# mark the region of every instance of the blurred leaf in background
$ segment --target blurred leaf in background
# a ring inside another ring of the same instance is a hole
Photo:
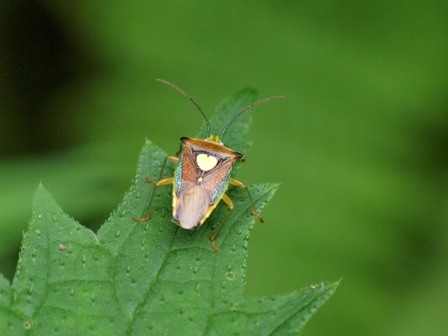
[[[31,215],[31,196],[42,179],[66,212],[97,229],[128,189],[140,146],[147,137],[167,151],[175,154],[180,136],[194,135],[203,120],[185,98],[171,94],[153,79],[162,77],[175,83],[192,95],[209,115],[213,107],[227,95],[249,85],[258,89],[261,96],[286,95],[281,107],[271,105],[256,111],[251,137],[254,143],[238,176],[247,183],[282,182],[280,191],[264,214],[266,225],[254,229],[250,244],[247,296],[282,294],[312,282],[345,278],[335,297],[305,329],[306,335],[340,335],[344,334],[445,335],[448,325],[445,314],[448,297],[448,214],[447,210],[448,124],[448,44],[448,4],[441,1],[329,1],[311,2],[283,1],[207,2],[105,1],[95,0],[78,2],[5,0],[1,6],[0,94],[0,270],[11,280],[22,233]]]

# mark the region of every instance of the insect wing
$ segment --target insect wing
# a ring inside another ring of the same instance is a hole
[[[212,144],[206,141],[202,140],[183,138],[184,146],[181,157],[175,175],[175,187],[173,201],[173,216],[183,228],[191,229],[201,225],[214,209],[227,188],[231,170],[235,161],[240,157],[240,154],[234,152],[223,146]],[[204,170],[202,168],[207,169],[211,161],[211,168]]]
[[[181,195],[185,189],[191,187],[191,184],[196,184],[200,177],[202,173],[196,162],[195,155],[191,146],[185,145],[182,152],[175,175],[176,193],[177,196]]]
[[[234,161],[229,158],[218,162],[215,168],[204,174],[203,180],[202,184],[204,189],[205,189],[209,199],[209,204],[211,205],[220,200],[227,188],[230,175],[231,171],[233,167]]]
[[[209,208],[208,198],[202,186],[192,184],[187,188],[186,188],[180,196],[176,197],[175,201],[173,204],[173,218],[179,222],[180,226],[186,229],[192,229],[201,225],[204,221]]]
[[[197,167],[192,149],[188,146],[185,146],[182,153],[175,175],[175,186],[173,202],[173,218],[179,222],[180,226],[186,229],[192,229],[200,225],[203,218],[207,212],[209,205],[208,198],[202,185],[197,183],[197,182],[201,175],[201,170]]]

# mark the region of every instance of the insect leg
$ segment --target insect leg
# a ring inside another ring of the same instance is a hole
[[[135,217],[131,219],[135,222],[137,221],[141,222],[146,221],[150,219],[151,211],[151,206],[156,193],[157,188],[161,186],[167,185],[173,183],[173,177],[163,179],[163,172],[165,167],[168,160],[172,162],[177,163],[179,160],[179,158],[174,156],[167,156],[163,162],[161,170],[158,181],[154,181],[148,178],[144,180],[149,183],[154,184],[154,188],[148,205],[148,211],[145,217]]]
[[[241,187],[242,189],[246,190],[248,197],[250,202],[251,212],[260,222],[260,223],[264,223],[264,221],[256,211],[251,195],[247,186],[247,185],[240,181],[233,178],[230,178],[229,183],[235,186]]]
[[[218,252],[218,248],[216,244],[216,238],[220,230],[223,225],[227,220],[233,210],[234,206],[233,202],[225,193],[222,198],[222,199],[227,205],[229,209],[227,216],[225,218],[218,226],[215,230],[213,234],[210,238],[211,242],[212,242],[212,246],[215,252]]]
[[[157,188],[161,186],[172,184],[174,179],[175,178],[172,177],[168,178],[162,179],[156,182],[148,179],[145,180],[148,182],[154,184],[154,188],[148,205],[148,211],[145,217],[135,217],[131,219],[135,222],[137,221],[142,222],[146,221],[150,219],[151,211],[151,205],[155,196]]]
[[[177,156],[167,156],[164,160],[164,162],[163,162],[159,177],[157,181],[154,181],[148,178],[149,177],[145,178],[145,180],[146,182],[151,183],[155,185],[158,181],[162,180],[164,168],[165,168],[167,161],[170,161],[176,164],[178,163],[179,159]]]

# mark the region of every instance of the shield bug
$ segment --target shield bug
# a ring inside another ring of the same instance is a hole
[[[211,237],[212,246],[215,252],[217,251],[216,238],[222,225],[224,224],[234,207],[232,200],[226,193],[229,184],[243,188],[246,192],[249,200],[252,214],[263,224],[263,220],[257,212],[247,185],[240,181],[230,177],[231,172],[235,163],[242,159],[243,155],[225,146],[221,140],[229,126],[242,114],[255,107],[271,100],[284,98],[280,96],[273,96],[256,102],[246,107],[234,115],[227,123],[221,132],[220,136],[210,134],[210,123],[202,109],[192,97],[175,85],[167,81],[159,79],[157,81],[172,87],[192,102],[204,118],[207,128],[207,137],[203,139],[197,139],[181,137],[181,146],[180,155],[166,157],[162,166],[159,180],[155,181],[146,178],[147,182],[155,186],[148,205],[148,211],[145,217],[133,218],[133,221],[146,221],[150,219],[151,211],[151,205],[158,187],[173,184],[172,199],[172,205],[173,217],[177,224],[183,228],[191,230],[201,226],[217,206],[221,199],[228,205],[229,212],[224,221],[217,226]],[[163,178],[163,172],[168,160],[176,164],[175,172],[173,177]]]

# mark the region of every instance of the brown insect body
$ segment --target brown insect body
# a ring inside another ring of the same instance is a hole
[[[224,146],[215,135],[204,140],[187,138],[185,137],[181,138],[183,145],[183,150],[174,175],[173,202],[173,218],[178,222],[180,226],[186,229],[192,229],[203,224],[215,208],[227,189],[232,169],[236,161],[240,159],[242,155]]]
[[[173,84],[164,80],[159,81],[175,89],[190,100],[198,109],[205,120],[209,136],[205,139],[194,139],[185,137],[181,137],[182,150],[180,157],[174,156],[168,156],[163,163],[159,180],[153,181],[147,178],[146,181],[155,185],[152,195],[149,202],[148,211],[145,217],[134,217],[133,221],[145,221],[150,219],[151,207],[157,187],[173,184],[173,199],[172,203],[173,211],[173,217],[180,226],[185,229],[193,229],[202,225],[213,211],[222,199],[232,211],[234,202],[225,194],[229,184],[244,188],[250,201],[251,213],[263,222],[256,210],[247,186],[242,182],[230,177],[234,165],[243,155],[226,147],[221,140],[228,126],[242,114],[255,107],[274,99],[279,99],[284,97],[277,96],[266,98],[250,105],[235,114],[224,127],[220,137],[210,134],[210,125],[206,116],[198,104],[185,92]],[[168,160],[177,164],[173,177],[163,178],[163,171]],[[225,223],[225,219],[215,230],[211,238],[213,249],[218,252],[215,240],[221,227]]]

